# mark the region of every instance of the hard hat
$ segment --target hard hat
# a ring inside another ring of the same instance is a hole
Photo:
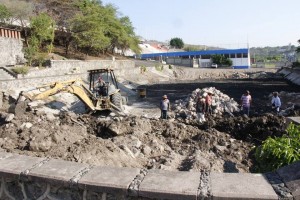
[[[167,97],[167,95],[163,95],[162,97],[166,99]]]

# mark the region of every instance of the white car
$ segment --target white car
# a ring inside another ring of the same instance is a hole
[[[217,68],[219,66],[215,63],[212,63],[211,66],[213,68]]]

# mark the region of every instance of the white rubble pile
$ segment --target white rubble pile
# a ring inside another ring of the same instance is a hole
[[[234,112],[238,112],[240,111],[239,106],[239,104],[227,95],[218,90],[214,87],[208,87],[210,88],[206,88],[200,89],[198,88],[191,93],[185,100],[181,99],[175,101],[174,108],[175,113],[177,118],[179,117],[189,119],[194,119],[197,117],[196,110],[196,102],[198,98],[205,98],[209,92],[213,94],[212,102],[212,106],[213,116],[221,116],[225,112],[231,115],[232,117]]]

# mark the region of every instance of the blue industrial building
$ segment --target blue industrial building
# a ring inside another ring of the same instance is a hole
[[[175,64],[179,65],[181,64],[187,66],[203,68],[210,67],[212,63],[211,58],[212,55],[223,55],[227,58],[231,59],[233,64],[232,67],[236,69],[246,69],[250,68],[250,56],[249,49],[245,48],[246,49],[234,49],[212,50],[200,51],[178,52],[173,52],[155,53],[141,54],[140,57],[142,59],[148,59],[161,60],[166,61],[167,64]]]

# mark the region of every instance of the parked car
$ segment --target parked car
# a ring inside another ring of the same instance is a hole
[[[212,63],[211,66],[213,68],[218,68],[218,65],[216,63]]]

